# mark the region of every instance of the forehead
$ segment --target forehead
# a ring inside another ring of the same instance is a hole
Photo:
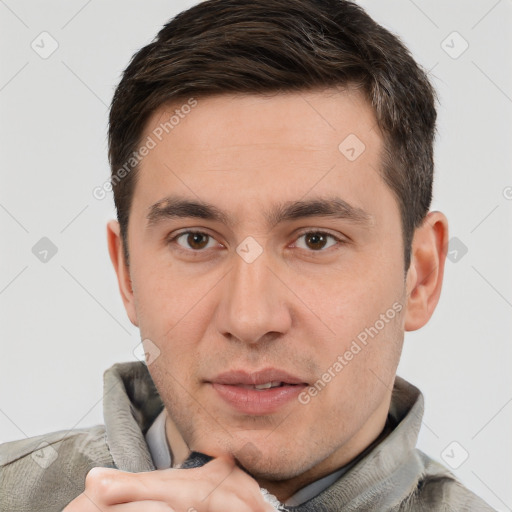
[[[309,195],[316,197],[337,192],[340,198],[356,208],[364,210],[362,198],[366,189],[367,201],[376,195],[373,184],[384,185],[379,174],[382,137],[372,109],[362,93],[354,89],[327,89],[327,90],[266,95],[222,95],[184,99],[161,107],[150,118],[141,140],[152,141],[152,148],[140,163],[140,173],[135,196],[144,209],[145,217],[156,203],[164,204],[166,197],[173,194],[219,206],[218,201],[239,209],[250,207],[269,213],[278,198],[280,203],[305,198]]]
[[[269,150],[272,144],[282,146],[287,142],[293,144],[301,143],[303,151],[313,148],[336,146],[347,134],[354,133],[363,139],[380,134],[372,107],[361,90],[352,86],[345,88],[329,88],[321,90],[277,93],[271,94],[221,94],[204,97],[184,97],[169,104],[163,105],[154,112],[147,123],[143,135],[153,135],[160,143],[162,139],[172,140],[180,151],[180,142],[192,143],[195,148],[213,150],[222,145],[224,149],[238,145],[250,145],[252,149],[259,143],[264,143]],[[301,147],[293,147],[297,152]]]

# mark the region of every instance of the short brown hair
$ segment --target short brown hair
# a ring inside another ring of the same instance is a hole
[[[409,268],[413,233],[428,212],[432,197],[433,169],[433,146],[436,119],[435,92],[425,73],[398,38],[378,24],[359,6],[348,0],[206,0],[177,15],[162,28],[153,41],[135,54],[123,75],[112,100],[109,122],[109,158],[112,172],[111,180],[126,262],[129,262],[127,237],[129,214],[137,178],[137,164],[132,165],[121,181],[116,172],[128,162],[139,145],[149,116],[162,105],[192,97],[236,93],[259,94],[301,91],[355,84],[363,90],[374,111],[385,141],[385,152],[381,170],[383,178],[395,194],[401,211],[405,267]]]

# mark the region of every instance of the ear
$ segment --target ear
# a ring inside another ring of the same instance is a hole
[[[429,212],[421,226],[416,229],[412,243],[411,256],[411,264],[407,274],[406,284],[407,294],[407,303],[404,327],[406,331],[414,331],[424,326],[430,319],[439,300],[442,286],[448,241],[448,222],[445,215],[438,211]]]
[[[120,292],[128,316],[133,325],[138,326],[138,323],[130,274],[130,270],[126,263],[124,256],[119,222],[115,220],[112,220],[107,223],[107,240],[110,257],[116,273]]]

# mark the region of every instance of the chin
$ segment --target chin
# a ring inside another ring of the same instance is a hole
[[[251,443],[247,443],[242,449],[233,454],[239,464],[257,480],[262,480],[279,481],[292,479],[302,474],[316,464],[316,461],[299,458],[299,451],[295,448],[279,448],[281,449],[269,448],[260,450]]]

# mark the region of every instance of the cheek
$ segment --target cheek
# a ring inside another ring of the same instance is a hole
[[[323,372],[313,386],[317,390],[311,400],[312,407],[309,413],[312,416],[325,415],[325,411],[329,411],[328,417],[334,422],[326,430],[330,428],[348,433],[354,433],[357,426],[365,422],[387,396],[398,364],[403,337],[400,330],[400,316],[395,314],[395,310],[390,308],[388,323],[382,320],[378,320],[362,328],[346,328],[357,334],[338,338],[338,342],[329,346],[329,354],[324,353],[322,368]]]
[[[404,308],[402,267],[395,262],[384,271],[380,267],[361,260],[361,265],[352,267],[353,271],[339,272],[339,278],[326,283],[325,294],[316,296],[318,310],[323,321],[332,331],[322,344],[315,345],[315,355],[323,372],[320,381],[329,381],[329,390],[323,397],[328,401],[335,401],[342,408],[349,410],[357,407],[357,401],[374,402],[373,394],[386,391],[386,385],[379,381],[379,377],[386,383],[397,365],[403,340],[403,316]]]
[[[198,353],[198,346],[204,331],[202,323],[204,319],[199,315],[193,315],[194,309],[190,310],[187,300],[170,300],[164,292],[161,298],[155,293],[148,296],[146,300],[139,309],[139,326],[141,339],[148,339],[157,347],[152,349],[158,355],[151,363],[148,370],[159,379],[155,383],[159,389],[168,389],[170,395],[182,395],[184,387],[193,393],[198,371],[197,367],[200,357]],[[198,307],[196,313],[200,311]]]
[[[398,301],[401,305],[404,285],[401,273],[401,268],[392,268],[385,266],[366,264],[361,257],[359,264],[333,273],[325,282],[321,293],[318,288],[309,289],[309,302],[329,329],[332,336],[337,341],[331,349],[336,350],[342,350],[362,332],[374,325],[384,315],[391,309],[385,319],[395,318],[393,306]],[[308,290],[310,283],[304,282],[300,290]]]
[[[191,338],[190,331],[201,330],[201,320],[205,315],[200,314],[202,306],[201,302],[213,285],[213,280],[206,276],[201,279],[189,278],[180,274],[175,268],[147,264],[137,266],[138,270],[134,275],[134,294],[141,333],[142,336],[162,340],[175,338],[178,343],[182,339]]]

